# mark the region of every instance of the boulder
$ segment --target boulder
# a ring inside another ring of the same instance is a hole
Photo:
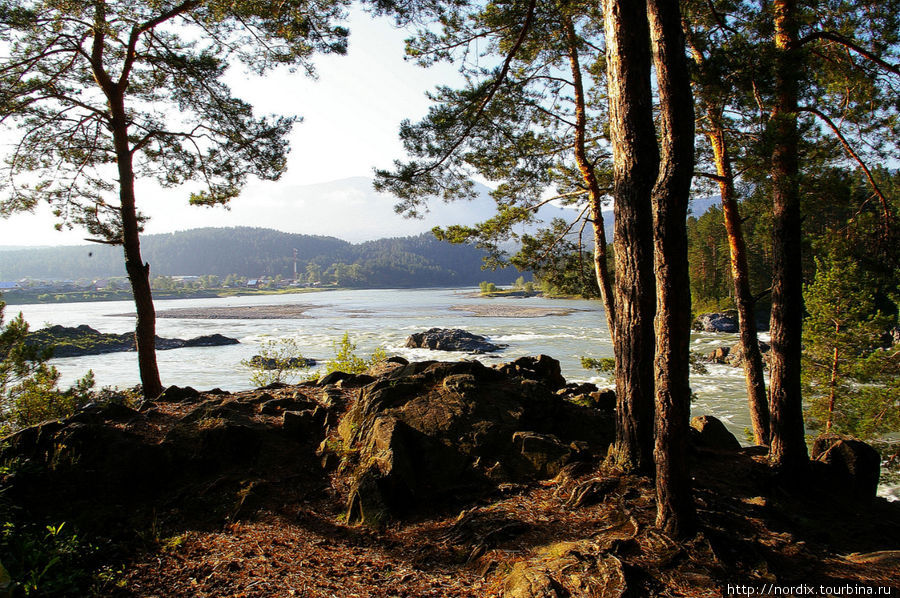
[[[738,367],[742,366],[744,358],[743,344],[739,342],[729,346],[723,346],[715,349],[706,355],[706,360],[710,362]],[[768,367],[770,358],[770,345],[762,341],[758,341],[759,350],[762,355],[764,367]]]
[[[158,402],[162,402],[177,403],[197,400],[200,396],[199,392],[190,386],[186,387],[180,387],[173,385],[166,388],[155,400]]]
[[[740,449],[740,444],[733,434],[727,430],[722,422],[713,416],[705,415],[692,418],[690,423],[692,431],[691,438],[695,445],[702,448],[720,451],[736,451]]]
[[[832,434],[819,436],[814,442],[811,453],[811,458],[824,465],[831,482],[829,486],[846,496],[865,500],[876,496],[880,473],[881,457],[877,450],[865,442]]]
[[[609,411],[614,411],[616,407],[616,394],[614,389],[604,389],[590,394],[591,406],[597,409]]]
[[[725,359],[725,363],[734,366],[743,366],[744,355],[743,346],[740,342],[732,346],[731,346]],[[764,366],[768,367],[771,357],[770,351],[771,347],[769,344],[762,341],[758,341],[759,348],[762,355]]]
[[[512,376],[474,361],[415,363],[400,367],[364,388],[338,425],[343,452],[356,456],[346,469],[349,477],[348,521],[377,525],[391,517],[488,492],[504,483],[514,483],[552,477],[568,462],[604,452],[614,436],[613,415],[573,404],[552,392],[548,383]]]
[[[693,324],[694,330],[709,332],[717,332],[734,333],[739,332],[738,317],[733,313],[709,313],[702,314],[696,318]]]
[[[560,362],[544,354],[537,357],[526,356],[509,363],[499,365],[496,369],[509,376],[518,377],[541,382],[553,390],[558,390],[566,387],[566,382],[561,373]]]
[[[367,374],[356,374],[340,371],[335,371],[327,374],[317,381],[315,385],[323,387],[329,386],[352,387],[364,386],[375,381],[375,377]]]
[[[216,333],[211,335],[203,335],[183,341],[183,347],[199,347],[222,346],[237,344],[239,344],[239,340]]]
[[[714,363],[725,364],[731,350],[731,347],[725,346],[723,347],[719,347],[715,349],[707,355],[707,360]]]
[[[456,351],[479,354],[502,350],[506,345],[500,345],[489,342],[486,337],[478,335],[459,329],[452,329],[432,328],[427,331],[410,335],[407,340],[405,346],[412,348],[424,348],[433,350]]]

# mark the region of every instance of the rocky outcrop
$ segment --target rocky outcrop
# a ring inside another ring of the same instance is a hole
[[[541,355],[537,357],[526,356],[509,363],[498,365],[497,369],[506,375],[541,382],[554,390],[562,389],[567,384],[561,373],[561,367],[558,361],[546,355]]]
[[[492,369],[478,362],[407,362],[396,360],[379,375],[334,373],[318,381],[294,386],[279,385],[233,394],[217,390],[202,392],[190,387],[169,386],[160,396],[133,408],[121,403],[89,405],[71,417],[29,428],[5,439],[0,459],[32,462],[15,485],[18,499],[38,505],[45,501],[113,504],[150,501],[162,495],[192,495],[198,487],[223,479],[292,478],[300,473],[320,483],[333,472],[346,492],[350,520],[376,523],[387,518],[492,492],[502,485],[555,477],[565,465],[602,454],[613,438],[613,412],[574,404],[573,399],[595,392],[593,385],[566,385],[555,361],[543,355]]]
[[[709,313],[702,314],[696,318],[693,324],[693,329],[699,331],[733,333],[739,332],[739,326],[736,314],[726,313]]]
[[[279,360],[274,358],[258,355],[254,355],[248,362],[250,366],[260,368],[265,370],[286,369],[297,369],[315,366],[317,362],[313,359],[301,357],[291,357],[286,360]]]
[[[26,340],[26,344],[52,348],[52,357],[70,357],[136,350],[133,332],[118,334],[102,333],[86,325],[75,327],[67,327],[56,325],[30,333]],[[202,347],[238,344],[239,340],[218,334],[200,336],[190,339],[171,339],[156,337],[156,350],[165,350],[188,347]]]
[[[720,347],[715,349],[706,356],[706,360],[713,363],[725,364],[737,367],[743,366],[744,354],[742,343],[738,342],[733,345]],[[768,367],[771,357],[769,344],[762,341],[758,341],[759,348],[762,355],[764,367]]]
[[[538,380],[509,374],[476,362],[417,362],[396,369],[364,389],[338,426],[341,451],[354,456],[345,468],[350,481],[347,519],[377,525],[386,518],[482,493],[500,484],[553,477],[568,462],[604,452],[613,437],[612,413],[575,405],[553,392],[559,380]]]
[[[711,332],[734,333],[739,332],[739,322],[736,310],[730,310],[725,312],[701,314],[693,321],[693,329],[698,331]],[[757,331],[767,331],[769,328],[769,314],[761,311],[757,316],[755,324]]]
[[[224,504],[207,491],[211,484],[232,484],[239,493],[242,484],[256,484],[255,480],[297,476],[312,482],[322,476],[314,450],[326,435],[328,418],[334,424],[338,416],[325,407],[290,388],[242,393],[206,392],[172,386],[154,401],[145,401],[138,410],[122,404],[90,405],[65,420],[47,422],[21,431],[4,439],[0,459],[30,465],[19,468],[10,491],[17,501],[33,510],[71,508],[74,517],[107,513],[101,505],[150,504],[165,497],[179,496],[185,508],[209,509],[210,516],[220,517],[234,504]]]
[[[690,422],[691,429],[690,431],[692,443],[698,447],[718,451],[737,451],[741,449],[740,444],[734,435],[726,429],[723,423],[718,419],[712,416],[705,415],[693,417]]]
[[[459,329],[432,328],[424,332],[411,334],[408,338],[405,346],[411,348],[421,348],[445,351],[455,351],[479,354],[498,351],[506,347],[506,345],[495,344],[488,341],[486,337],[478,335]]]
[[[833,491],[853,498],[865,500],[875,497],[880,476],[881,457],[877,450],[865,442],[832,434],[827,434],[819,437],[814,441],[810,457],[816,462],[824,466],[823,468],[827,473],[826,478],[830,483]]]

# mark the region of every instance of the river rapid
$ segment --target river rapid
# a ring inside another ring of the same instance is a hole
[[[450,360],[473,359],[470,355],[403,347],[408,335],[434,327],[462,328],[509,347],[498,353],[473,356],[489,365],[527,355],[547,354],[561,362],[563,376],[570,382],[590,381],[602,388],[615,386],[611,377],[581,368],[580,357],[612,357],[613,351],[601,305],[595,301],[541,298],[480,298],[474,289],[384,289],[327,291],[295,294],[155,301],[157,312],[187,309],[198,313],[208,309],[272,306],[303,306],[300,317],[273,319],[231,318],[216,314],[216,318],[160,317],[157,321],[158,336],[183,339],[217,333],[238,339],[241,344],[217,347],[183,348],[156,353],[163,384],[235,391],[251,388],[250,371],[240,363],[256,354],[262,341],[288,337],[294,339],[305,357],[323,362],[334,355],[334,344],[347,332],[364,357],[378,347],[411,360]],[[692,415],[712,414],[720,419],[746,445],[750,426],[742,369],[724,365],[709,365],[707,374],[692,373],[691,382],[693,392]],[[19,305],[7,307],[8,317],[21,310],[32,330],[55,324],[70,326],[86,324],[102,332],[121,333],[134,329],[132,302],[90,302],[84,303]],[[98,386],[128,387],[139,383],[136,354],[129,352],[51,360],[61,373],[64,386],[93,369]],[[692,350],[703,353],[738,340],[736,334],[693,333]],[[900,500],[900,485],[892,483],[880,487],[880,494]]]

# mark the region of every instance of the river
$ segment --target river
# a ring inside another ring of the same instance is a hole
[[[290,319],[207,318],[159,317],[156,332],[161,337],[186,338],[216,333],[239,339],[238,345],[158,351],[157,356],[163,385],[193,386],[201,390],[217,387],[232,391],[251,389],[250,372],[240,364],[255,355],[264,340],[293,337],[305,357],[323,361],[333,356],[333,345],[346,331],[362,355],[368,355],[377,347],[410,360],[438,359],[445,360],[472,359],[464,354],[405,348],[407,336],[433,327],[462,328],[508,346],[503,352],[474,357],[489,364],[529,355],[547,354],[559,360],[567,381],[591,381],[602,388],[615,386],[611,378],[581,368],[580,356],[612,357],[613,351],[601,305],[594,301],[541,298],[490,298],[475,296],[475,289],[386,289],[378,290],[345,290],[279,295],[259,295],[224,298],[157,300],[157,312],[179,309],[197,310],[277,305],[305,307],[302,317]],[[708,373],[691,375],[693,393],[692,415],[711,414],[721,419],[743,444],[747,442],[750,425],[742,369],[723,365],[708,365]],[[102,332],[120,333],[134,329],[132,302],[89,302],[9,306],[8,317],[20,310],[33,330],[55,324],[70,326],[86,324]],[[92,369],[98,386],[131,387],[139,382],[136,354],[127,352],[53,360],[65,385]],[[694,332],[691,350],[706,353],[718,346],[737,342],[737,335]],[[900,499],[900,488],[895,484],[882,487],[882,494]],[[569,313],[562,315],[535,316],[542,311]]]

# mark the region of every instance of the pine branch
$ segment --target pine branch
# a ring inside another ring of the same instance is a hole
[[[810,107],[798,107],[799,111],[803,112],[807,112],[814,115],[824,122],[834,133],[838,138],[846,151],[857,163],[864,172],[874,192],[881,202],[884,218],[885,226],[889,226],[892,220],[892,217],[888,201],[875,180],[869,168],[853,148],[835,123],[826,115],[817,109]]]
[[[853,41],[833,32],[825,31],[816,31],[798,40],[798,46],[802,46],[810,42],[822,39],[834,42],[844,46],[850,49],[886,70],[895,74],[900,75],[900,67],[899,67],[888,62]]]
[[[494,96],[505,80],[513,60],[524,42],[533,22],[536,5],[536,0],[530,0],[525,21],[513,46],[508,53],[496,78],[468,124],[455,142],[444,153],[437,161],[413,173],[413,176],[419,176],[430,172],[438,168],[451,157],[458,148],[462,145],[472,132]],[[397,178],[392,175],[384,174],[388,178]]]

